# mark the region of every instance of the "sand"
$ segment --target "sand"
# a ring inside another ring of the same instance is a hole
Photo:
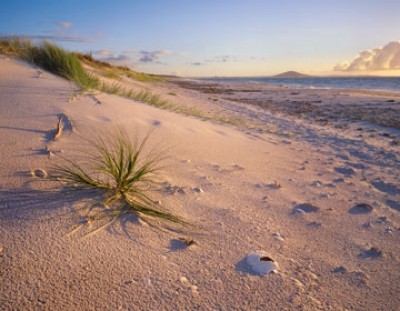
[[[73,84],[46,72],[39,74],[36,67],[3,57],[0,61],[0,310],[398,310],[400,295],[400,146],[400,132],[392,122],[398,112],[400,99],[398,94],[341,90],[294,90],[277,87],[230,85],[217,86],[211,93],[209,85],[175,81],[156,84],[146,84],[148,88],[181,106],[198,108],[214,117],[235,118],[243,123],[239,127],[211,120],[205,120],[155,108],[141,103],[107,94],[81,94]],[[168,153],[160,177],[163,182],[153,196],[166,209],[183,217],[196,226],[190,228],[161,225],[162,230],[148,225],[134,217],[123,217],[105,229],[90,233],[93,227],[82,223],[76,210],[84,204],[79,197],[51,189],[53,185],[42,179],[53,165],[63,163],[62,158],[77,159],[91,153],[87,140],[113,131],[118,127],[123,127],[133,139],[151,132],[148,148],[163,148]],[[254,260],[255,253],[276,263],[278,270],[264,275],[249,265],[249,256]],[[392,111],[386,118],[391,127],[382,127],[382,122],[364,114],[365,103],[372,103],[377,115]],[[60,136],[53,140],[60,116],[64,127]],[[298,111],[295,101],[302,101],[313,110]],[[181,239],[195,242],[188,247]]]

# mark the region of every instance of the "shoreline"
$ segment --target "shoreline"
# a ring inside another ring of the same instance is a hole
[[[377,125],[400,130],[400,93],[385,91],[381,91],[350,89],[323,89],[295,88],[265,84],[212,82],[206,81],[175,78],[166,80],[183,88],[207,94],[217,96],[222,99],[261,107],[267,110],[292,115],[301,118],[305,117],[311,120],[323,122],[353,121],[368,121]]]

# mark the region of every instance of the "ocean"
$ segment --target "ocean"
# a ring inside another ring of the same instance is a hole
[[[372,90],[383,91],[400,92],[400,77],[317,77],[295,78],[282,78],[260,77],[244,77],[237,78],[233,77],[231,78],[205,78],[200,80],[206,81],[234,83],[262,83],[274,85],[287,86],[295,88],[336,89],[353,89]]]

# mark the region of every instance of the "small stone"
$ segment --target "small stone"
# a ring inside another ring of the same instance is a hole
[[[198,193],[202,193],[205,191],[199,187],[195,187],[197,188],[193,188],[193,191]]]

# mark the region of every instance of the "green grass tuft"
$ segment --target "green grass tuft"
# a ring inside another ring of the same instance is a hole
[[[16,37],[0,40],[0,53],[22,58],[48,71],[72,81],[84,90],[97,87],[100,81],[95,77],[87,73],[82,66],[80,61],[77,55],[65,50],[58,46],[48,41],[44,41],[40,46],[34,46],[28,39],[20,39]]]
[[[76,54],[67,51],[50,42],[46,41],[38,47],[32,47],[28,60],[42,68],[74,82],[84,90],[97,87],[100,81],[95,77],[87,73],[82,66],[80,61]]]
[[[97,190],[97,200],[96,205],[102,208],[94,215],[88,215],[89,220],[97,220],[109,217],[113,220],[123,214],[132,213],[147,221],[146,217],[161,219],[180,224],[188,224],[180,218],[170,213],[159,209],[156,204],[148,195],[156,183],[156,174],[159,169],[159,164],[162,157],[152,154],[143,155],[144,149],[148,136],[140,142],[132,144],[125,132],[119,131],[117,135],[106,140],[100,138],[93,144],[95,155],[87,159],[84,166],[78,163],[66,160],[67,164],[63,166],[57,166],[50,173],[49,178],[62,182],[68,189],[86,191],[92,193]]]

